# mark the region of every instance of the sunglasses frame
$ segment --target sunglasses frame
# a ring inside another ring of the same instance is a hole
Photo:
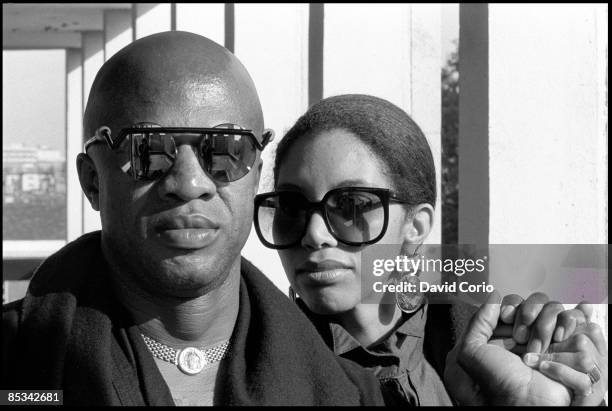
[[[97,142],[105,142],[112,151],[117,150],[129,134],[158,134],[162,133],[167,134],[180,133],[216,135],[221,134],[235,134],[248,136],[254,144],[256,149],[263,151],[264,147],[273,139],[273,132],[270,130],[264,131],[261,144],[250,129],[233,129],[222,127],[218,127],[226,124],[221,124],[212,128],[194,127],[162,127],[155,125],[140,126],[123,128],[114,140],[111,135],[111,129],[107,126],[102,126],[97,129],[94,136],[88,139],[84,144],[84,152],[86,153],[88,148],[93,144]],[[139,178],[133,173],[129,173],[137,181],[144,180]]]
[[[266,247],[274,249],[288,249],[300,244],[308,229],[308,226],[314,212],[320,212],[329,233],[332,237],[341,243],[352,246],[359,246],[373,244],[380,240],[386,232],[389,220],[389,206],[390,202],[395,202],[405,204],[413,204],[410,201],[403,199],[391,190],[384,188],[350,186],[332,189],[326,193],[320,201],[311,202],[307,201],[306,214],[306,221],[302,232],[294,243],[286,245],[276,245],[267,241],[264,237],[259,222],[258,211],[264,201],[268,198],[277,196],[283,193],[289,193],[302,195],[305,198],[300,192],[292,190],[281,190],[259,194],[255,196],[254,205],[254,224],[256,232],[260,240]],[[341,239],[338,235],[333,232],[325,206],[326,201],[333,195],[338,193],[354,191],[371,193],[376,195],[380,198],[384,213],[384,217],[383,226],[380,234],[376,237],[370,240],[361,242],[353,242]]]

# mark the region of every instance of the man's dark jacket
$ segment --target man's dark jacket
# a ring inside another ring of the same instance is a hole
[[[173,405],[170,392],[140,336],[138,328],[113,296],[110,286],[108,267],[101,253],[100,231],[82,236],[51,256],[37,269],[24,299],[6,305],[3,310],[2,371],[1,389],[64,389],[64,404],[85,405]],[[240,307],[232,338],[231,354],[220,369],[214,400],[216,404],[245,405],[355,405],[384,404],[377,382],[372,374],[353,363],[335,356],[327,347],[310,322],[291,301],[251,264],[243,258],[241,272]]]

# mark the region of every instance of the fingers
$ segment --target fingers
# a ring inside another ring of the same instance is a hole
[[[497,338],[496,339],[495,334],[489,341],[488,343],[505,349],[512,352],[516,353],[517,350],[521,351],[520,350],[519,346],[520,347],[524,348],[524,346],[517,345],[513,338]],[[524,349],[523,352],[525,352]]]
[[[560,342],[572,335],[575,331],[588,322],[585,312],[575,308],[561,312],[557,317],[557,326],[556,326],[553,338],[553,342]]]
[[[463,340],[462,351],[469,355],[476,349],[482,345],[487,343],[491,337],[499,319],[501,297],[497,291],[493,291],[488,297],[487,301],[479,308],[470,321],[466,329]]]
[[[518,294],[509,294],[503,298],[500,310],[500,320],[492,335],[497,338],[507,338],[512,336],[519,345],[526,345],[526,352],[545,352],[551,342],[559,343],[572,335],[583,331],[593,311],[593,306],[585,302],[578,304],[574,309],[566,310],[563,305],[557,302],[548,301],[548,296],[538,292],[532,294],[524,301]],[[605,342],[597,345],[608,347]],[[511,336],[509,332],[509,326],[512,326]],[[602,339],[597,335],[598,342]]]
[[[600,355],[607,358],[608,352],[608,348],[607,350],[608,345],[605,339],[601,328],[598,324],[594,323],[588,323],[585,330],[585,334],[588,335],[591,341],[594,345]]]
[[[561,383],[574,392],[575,395],[582,396],[589,396],[592,392],[592,385],[588,376],[583,372],[577,371],[563,364],[549,361],[542,361],[540,364],[538,369],[545,375]]]
[[[530,334],[529,327],[534,322],[549,299],[545,294],[537,292],[531,295],[517,308],[514,321],[513,338],[520,344],[525,344],[528,342]]]
[[[523,298],[519,295],[515,294],[510,294],[503,297],[501,305],[501,311],[500,318],[504,324],[513,324],[517,307],[523,302]]]
[[[574,308],[580,310],[585,314],[586,319],[589,323],[594,309],[593,304],[590,304],[586,302],[581,302]]]
[[[547,302],[544,306],[531,327],[531,332],[527,346],[527,352],[542,352],[546,350],[552,339],[557,322],[557,318],[560,313],[564,312],[565,308],[561,303],[555,302]],[[580,311],[576,310],[576,313],[584,314]]]
[[[574,335],[567,339],[559,343],[554,343],[549,346],[548,352],[552,353],[569,352],[587,352],[595,354],[599,351],[595,344],[592,340],[590,336],[585,333]]]
[[[532,368],[538,369],[540,364],[544,361],[553,362],[563,364],[579,372],[586,373],[590,371],[596,363],[592,355],[584,352],[571,352],[549,353],[539,354],[530,352],[524,355],[523,358],[525,364]]]
[[[607,348],[607,344],[600,326],[595,323],[588,323],[580,333],[576,334],[561,342],[551,344],[547,351],[552,352],[578,352],[580,351],[596,353],[603,357],[607,357],[608,353]]]

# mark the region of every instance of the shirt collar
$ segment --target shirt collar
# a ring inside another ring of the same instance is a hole
[[[427,304],[425,304],[415,312],[410,314],[403,313],[403,323],[393,331],[386,340],[372,347],[364,347],[338,323],[329,323],[333,345],[333,351],[338,355],[342,355],[359,347],[369,353],[375,354],[375,352],[388,352],[388,354],[401,354],[402,349],[407,336],[419,338],[423,338],[425,331],[425,325],[427,317]]]

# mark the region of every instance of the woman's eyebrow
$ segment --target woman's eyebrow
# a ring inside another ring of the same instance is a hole
[[[365,180],[357,178],[358,179],[347,179],[337,183],[331,189],[346,187],[352,186],[367,187],[373,187],[376,185]]]
[[[276,188],[276,190],[291,190],[302,191],[302,188],[298,185],[290,183],[281,183],[283,184],[279,184]]]
[[[364,187],[378,187],[378,185],[363,179],[358,178],[349,179],[343,180],[337,183],[330,187],[330,190],[333,189],[353,186]],[[296,184],[290,183],[280,183],[276,188],[276,190],[289,190],[304,191],[302,187]]]

